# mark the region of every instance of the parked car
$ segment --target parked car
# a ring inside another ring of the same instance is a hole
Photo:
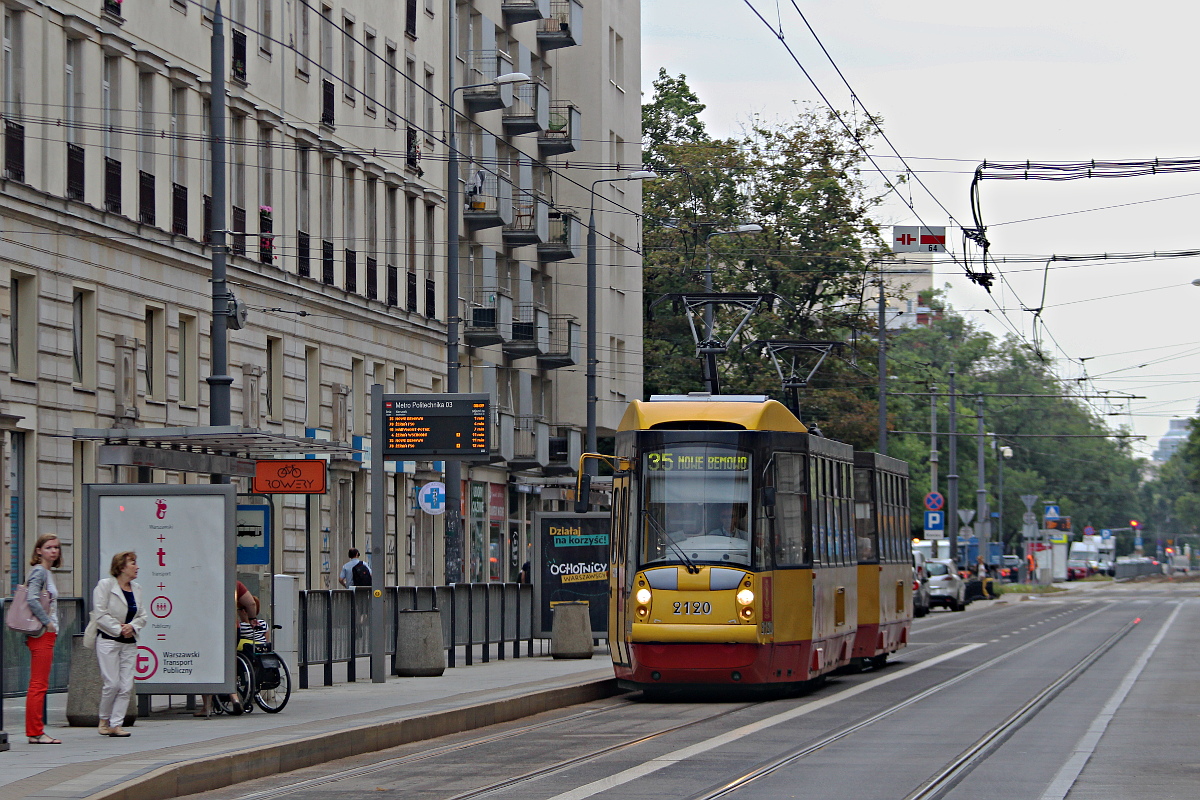
[[[965,607],[965,583],[959,574],[957,565],[950,559],[932,559],[926,562],[926,569],[929,576],[928,583],[930,596],[929,601],[931,606],[942,606],[948,608],[952,611],[962,611]]]
[[[1008,570],[1008,578],[1009,582],[1014,583],[1018,582],[1019,578],[1019,571],[1023,560],[1017,555],[1002,555],[1002,563],[1004,568]]]
[[[926,566],[926,556],[920,552],[913,552],[913,608],[915,617],[923,617],[929,612],[930,606],[929,578]]]
[[[1094,573],[1086,560],[1069,560],[1067,563],[1067,580],[1082,580]]]

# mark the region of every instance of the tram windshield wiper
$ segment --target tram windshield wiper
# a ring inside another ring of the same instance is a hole
[[[675,542],[670,537],[665,530],[651,514],[648,510],[643,510],[642,514],[645,519],[649,521],[663,539],[678,555],[685,565],[685,570],[690,574],[698,574],[700,570],[688,557],[681,547]]]

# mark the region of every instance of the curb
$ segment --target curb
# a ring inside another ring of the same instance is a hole
[[[613,677],[602,680],[526,694],[437,712],[300,738],[285,742],[243,749],[151,768],[145,773],[83,796],[88,800],[163,800],[221,788],[238,783],[415,742],[531,716],[546,711],[605,698],[622,693]],[[45,796],[64,797],[51,788]]]

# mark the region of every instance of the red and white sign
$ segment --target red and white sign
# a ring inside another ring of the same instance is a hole
[[[894,226],[892,248],[893,252],[917,252],[940,253],[945,252],[946,237],[946,227]]]

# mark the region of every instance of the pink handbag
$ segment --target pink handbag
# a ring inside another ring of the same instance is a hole
[[[42,623],[35,617],[28,603],[26,585],[18,585],[6,611],[5,620],[7,627],[15,631],[29,635],[34,634],[40,634],[43,627]],[[45,608],[49,608],[50,598],[49,591],[44,590],[39,598]]]

